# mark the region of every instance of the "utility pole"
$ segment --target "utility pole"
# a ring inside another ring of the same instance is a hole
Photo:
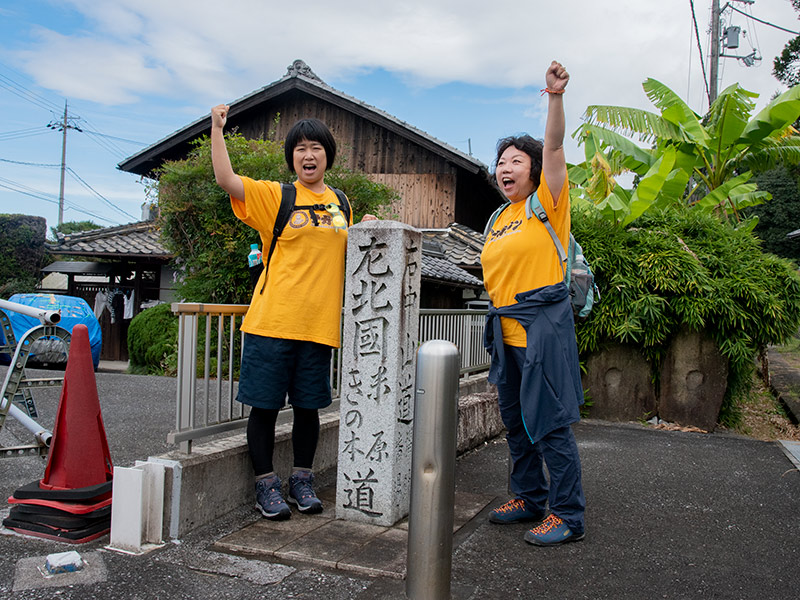
[[[718,77],[720,54],[720,4],[719,0],[712,0],[711,17],[711,36],[709,80],[709,104],[713,104],[717,97],[718,91]]]
[[[65,107],[62,121],[51,121],[47,126],[48,128],[62,132],[62,143],[61,164],[58,221],[59,226],[63,224],[64,198],[66,163],[66,155],[67,129],[74,129],[79,132],[83,131],[78,126],[69,123],[68,110],[68,104],[65,100]]]
[[[65,182],[66,160],[66,147],[68,123],[67,121],[68,113],[67,101],[65,101],[65,106],[62,127],[62,153],[61,158],[60,181],[59,206],[58,215],[58,224],[59,226],[63,224],[64,195]]]
[[[730,7],[736,2],[752,5],[756,0],[730,0],[720,9],[720,0],[712,0],[711,17],[711,37],[709,57],[709,104],[713,103],[718,95],[719,73],[719,62],[721,58],[734,58],[741,61],[748,67],[753,66],[756,62],[760,62],[761,58],[755,49],[750,55],[745,56],[722,54],[723,41],[725,48],[738,49],[738,35],[741,28],[735,27],[730,27],[725,30],[724,41],[721,29],[721,20],[722,12]]]

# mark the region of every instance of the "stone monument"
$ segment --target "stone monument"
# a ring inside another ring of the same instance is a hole
[[[337,518],[387,526],[392,525],[408,514],[410,498],[411,454],[416,349],[418,340],[421,263],[421,235],[418,230],[395,221],[369,221],[350,227],[347,252],[342,351],[339,445],[336,508]]]

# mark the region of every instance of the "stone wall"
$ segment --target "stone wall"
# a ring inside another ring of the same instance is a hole
[[[656,390],[652,368],[638,350],[631,346],[613,345],[587,359],[583,382],[587,398],[591,402],[589,417],[617,421],[647,420],[656,417],[665,421],[712,431],[715,427],[727,386],[727,361],[720,353],[714,341],[701,333],[684,330],[674,337],[669,346],[659,374],[660,390]]]

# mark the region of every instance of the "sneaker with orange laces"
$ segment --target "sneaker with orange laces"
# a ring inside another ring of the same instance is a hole
[[[530,510],[523,499],[519,498],[514,498],[501,506],[491,511],[489,517],[490,522],[498,524],[506,524],[531,521],[535,521],[542,522],[546,513],[545,511],[540,512]]]
[[[554,546],[566,543],[579,541],[585,538],[585,532],[578,534],[574,533],[561,518],[551,513],[541,524],[528,531],[524,536],[524,540],[529,543],[540,546]]]

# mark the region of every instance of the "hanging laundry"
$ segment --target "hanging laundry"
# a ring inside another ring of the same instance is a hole
[[[133,290],[128,290],[124,295],[124,314],[123,319],[129,320],[133,318],[134,306],[134,297],[135,295]]]

